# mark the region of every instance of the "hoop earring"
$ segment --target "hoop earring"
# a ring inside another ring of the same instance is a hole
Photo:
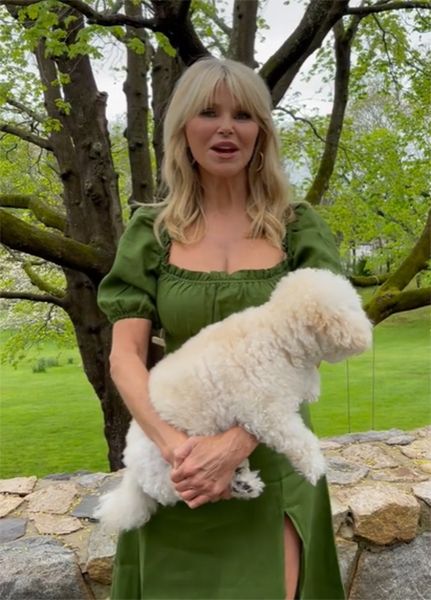
[[[192,168],[194,167],[197,161],[196,160],[191,152],[189,147],[187,147],[187,156],[190,164]]]
[[[259,159],[260,161],[258,167],[256,168],[256,172],[258,172],[262,171],[264,164],[264,156],[263,152],[259,152]]]

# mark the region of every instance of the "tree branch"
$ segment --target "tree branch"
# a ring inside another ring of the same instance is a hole
[[[383,4],[379,4],[371,6],[348,7],[344,14],[360,15],[365,16],[369,14],[392,10],[407,9],[416,9],[420,8],[425,9],[431,9],[431,2],[428,0],[422,1],[406,1],[390,2]]]
[[[387,221],[387,222],[391,222],[395,224],[399,227],[406,233],[414,238],[416,233],[407,225],[398,219],[393,216],[386,214],[381,208],[369,206],[370,209],[377,215],[381,217]]]
[[[227,25],[223,20],[222,17],[221,19],[215,11],[212,15],[207,15],[219,28],[226,36],[230,37],[232,34],[232,28]]]
[[[261,68],[260,73],[271,91],[274,107],[281,99],[304,62],[320,45],[333,26],[345,13],[348,6],[348,0],[313,0],[309,4],[301,21],[296,29],[291,35]]]
[[[147,28],[156,31],[156,20],[133,17],[128,17],[127,15],[119,13],[101,13],[95,10],[88,4],[81,0],[58,0],[58,2],[75,9],[87,18],[89,23],[95,23],[108,26],[123,25],[129,25],[138,28]],[[43,0],[0,0],[0,5],[23,6],[29,6],[40,2]]]
[[[297,116],[294,112],[284,107],[276,107],[275,111],[276,110],[282,112],[288,115],[293,118],[293,120],[305,123],[306,124],[310,127],[314,134],[321,142],[325,143],[325,138],[322,137],[317,130],[315,126],[310,120],[303,117],[301,117]]]
[[[5,103],[16,108],[20,111],[25,113],[37,122],[41,123],[44,121],[44,117],[29,107],[18,101],[12,98],[7,98]]]
[[[349,277],[349,281],[356,287],[367,287],[378,286],[384,283],[388,279],[389,275],[378,275],[362,276],[354,275]]]
[[[34,270],[29,262],[26,262],[21,265],[24,271],[30,280],[31,284],[38,288],[40,291],[45,292],[52,296],[59,298],[64,298],[66,294],[65,290],[59,288],[49,283],[45,280]]]
[[[24,195],[14,194],[16,195],[0,194],[0,206],[5,208],[26,209],[31,210],[36,218],[47,227],[51,227],[64,232],[66,225],[66,214],[53,208],[44,203],[40,198]]]
[[[382,295],[380,294],[363,307],[371,321],[376,325],[395,313],[403,312],[423,307],[431,304],[431,287],[397,292],[388,292]]]
[[[406,310],[410,310],[430,303],[430,299],[426,297],[426,291],[422,290],[406,291],[402,291],[417,273],[426,268],[431,255],[431,208],[422,233],[416,244],[398,268],[376,292],[366,307],[367,313],[371,319],[376,324],[394,312],[398,312]]]
[[[191,0],[152,0],[156,23],[154,31],[159,31],[167,36],[171,44],[178,52],[182,60],[186,66],[193,64],[197,59],[211,55],[200,39],[195,30],[190,17],[190,10]]]
[[[389,278],[385,284],[381,288],[382,293],[392,289],[403,290],[416,274],[427,267],[427,263],[431,256],[431,208],[430,210],[424,228],[420,237],[417,242],[408,255],[398,268]]]
[[[253,68],[258,66],[254,58],[254,48],[257,25],[257,20],[258,0],[235,0],[233,10],[233,27],[228,52],[228,56]]]
[[[343,125],[345,112],[348,100],[350,72],[351,49],[352,41],[357,30],[361,17],[354,17],[355,22],[350,24],[349,29],[345,32],[342,20],[334,24],[336,70],[334,85],[334,94],[333,107],[326,137],[325,146],[316,176],[307,194],[306,199],[310,204],[319,204],[328,188],[335,164]]]
[[[90,246],[59,235],[38,228],[28,224],[10,214],[5,209],[0,209],[0,225],[1,237],[0,241],[10,248],[36,256],[57,264],[61,267],[73,269],[86,274],[94,280],[98,281],[108,272],[113,258],[107,256]]]
[[[0,298],[4,299],[21,300],[27,300],[35,302],[43,302],[53,304],[65,309],[66,303],[62,299],[52,295],[48,294],[43,295],[27,292],[18,292],[0,291]]]
[[[42,148],[49,151],[53,150],[51,143],[46,139],[39,136],[23,129],[17,126],[4,123],[0,122],[0,131],[10,134],[20,138],[25,141],[29,142]]]

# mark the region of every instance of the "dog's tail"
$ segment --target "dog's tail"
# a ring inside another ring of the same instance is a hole
[[[108,530],[117,532],[123,530],[129,530],[139,527],[148,521],[157,508],[157,502],[143,491],[130,472],[126,469],[121,482],[115,489],[103,495],[93,515],[100,520],[102,525]]]

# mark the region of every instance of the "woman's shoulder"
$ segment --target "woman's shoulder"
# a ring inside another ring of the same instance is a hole
[[[163,206],[159,204],[150,204],[146,205],[140,204],[132,208],[132,215],[128,225],[135,224],[141,225],[152,228],[154,224],[155,220],[162,210]]]
[[[340,272],[341,268],[337,246],[335,238],[328,225],[320,214],[312,205],[305,201],[291,203],[295,214],[295,219],[286,225],[286,237],[285,242],[292,269],[309,267],[322,268],[328,268],[335,272]]]
[[[160,233],[160,245],[155,233],[154,226],[155,222],[163,207],[158,204],[151,204],[149,205],[140,205],[135,208],[123,234],[123,239],[132,240],[143,237],[147,243],[154,243],[155,245],[164,246],[164,234]]]
[[[304,200],[299,201],[295,201],[290,203],[291,209],[292,207],[293,217],[289,221],[287,225],[288,229],[290,227],[296,229],[303,224],[311,219],[320,218],[317,212],[310,203]]]

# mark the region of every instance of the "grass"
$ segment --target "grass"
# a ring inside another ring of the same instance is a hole
[[[319,403],[312,406],[312,415],[316,432],[321,436],[329,436],[341,434],[351,431],[365,431],[371,429],[388,429],[393,427],[407,430],[426,425],[431,422],[431,394],[430,377],[431,373],[430,350],[430,309],[426,307],[411,312],[392,316],[374,329],[374,348],[360,356],[336,365],[323,363],[321,367],[322,385],[322,394]]]
[[[103,434],[103,423],[99,402],[84,375],[77,351],[59,352],[53,345],[45,345],[31,355],[16,368],[5,365],[1,368],[2,399],[0,429],[0,478],[22,475],[38,475],[79,470],[108,470],[107,449]],[[407,313],[394,316],[375,328],[374,359],[372,350],[359,357],[337,365],[321,364],[322,394],[320,401],[312,407],[313,422],[317,433],[321,436],[339,435],[350,431],[362,431],[395,427],[406,430],[429,424],[431,420],[429,327],[430,323],[430,308],[423,308]],[[48,367],[45,372],[34,373],[32,367],[42,358],[58,358],[59,366]],[[67,362],[73,358],[73,365]]]
[[[56,348],[51,345],[44,345],[38,353],[34,352],[15,369],[4,364],[1,368],[2,398],[0,428],[0,477],[4,478],[25,475],[34,475],[42,476],[50,473],[69,472],[77,470],[108,470],[107,447],[103,434],[103,420],[98,399],[83,372],[78,353],[70,351],[59,354]],[[33,368],[40,358],[58,358],[59,366],[48,367],[45,372],[33,373]],[[67,363],[69,359],[73,360],[72,364]]]

